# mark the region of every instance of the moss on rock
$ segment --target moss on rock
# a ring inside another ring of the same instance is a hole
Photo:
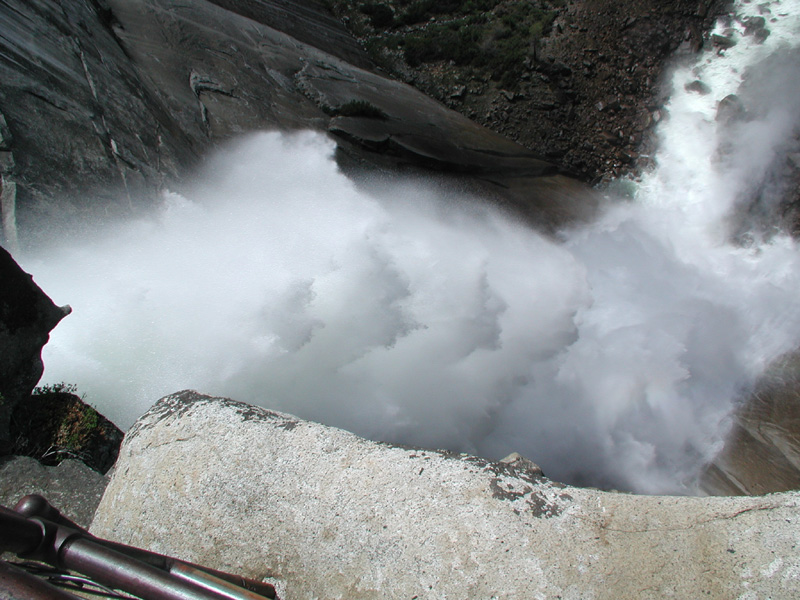
[[[36,389],[29,399],[18,404],[11,415],[11,435],[12,443],[11,454],[34,457],[46,465],[56,465],[66,459],[79,459],[95,470],[105,474],[115,462],[123,435],[118,428],[75,394],[75,385],[57,384]]]

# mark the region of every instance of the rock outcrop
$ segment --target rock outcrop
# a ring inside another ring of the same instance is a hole
[[[800,489],[800,352],[794,352],[782,357],[773,364],[761,378],[742,406],[734,415],[734,423],[723,450],[706,470],[702,479],[702,488],[708,493],[723,495],[754,495]]]
[[[3,199],[8,232],[13,229],[12,216],[32,244],[31,232],[49,217],[82,219],[88,212],[127,214],[151,203],[165,184],[175,188],[213,147],[239,133],[261,129],[312,129],[329,131],[342,141],[342,158],[349,165],[453,171],[474,181],[496,198],[509,200],[534,218],[551,224],[593,205],[585,189],[528,150],[444,107],[415,89],[374,72],[368,58],[339,22],[316,1],[252,0],[237,2],[201,0],[84,0],[66,5],[49,0],[12,0],[0,6],[6,33],[0,40],[0,103],[4,189],[15,189],[15,199]],[[367,103],[387,118],[379,119],[368,116],[334,117],[344,103]]]
[[[29,396],[41,377],[43,370],[41,350],[49,338],[49,333],[70,311],[69,307],[58,307],[51,300],[33,281],[31,276],[23,271],[6,250],[0,247],[0,334],[0,456],[10,450],[11,443],[9,426],[12,412],[18,403]]]
[[[757,498],[642,497],[567,487],[510,464],[489,462],[475,457],[374,443],[345,432],[232,401],[183,392],[162,399],[130,429],[114,474],[90,528],[95,534],[252,577],[272,579],[286,598],[524,598],[759,597],[793,597],[800,593],[798,540],[800,494],[789,493]]]
[[[57,465],[65,459],[79,459],[91,468],[105,474],[115,463],[123,436],[122,431],[97,411],[72,392],[74,386],[58,384],[36,389],[32,396],[17,404],[11,416],[10,431],[12,444],[10,454],[26,456],[35,458],[45,465]]]
[[[34,458],[18,456],[0,458],[0,505],[13,508],[22,497],[32,494],[42,495],[63,514],[82,527],[89,527],[109,479],[77,460],[67,460],[56,466],[44,466]]]

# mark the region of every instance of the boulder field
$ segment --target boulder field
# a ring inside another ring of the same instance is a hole
[[[382,598],[643,598],[647,597],[788,598],[800,594],[800,493],[784,493],[755,498],[644,497],[564,486],[545,478],[526,461],[493,462],[467,455],[395,446],[368,441],[343,431],[241,403],[185,391],[163,398],[131,428],[124,442],[114,474],[97,511],[91,530],[94,534],[274,583],[282,598]]]

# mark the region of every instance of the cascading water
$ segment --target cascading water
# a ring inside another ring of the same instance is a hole
[[[734,404],[773,358],[800,345],[800,256],[793,240],[778,234],[746,246],[730,243],[729,213],[750,187],[763,180],[774,157],[790,140],[800,113],[795,101],[775,102],[746,124],[749,142],[720,159],[716,102],[738,88],[745,65],[787,48],[798,37],[799,0],[772,1],[771,35],[759,46],[750,35],[720,56],[708,50],[694,66],[678,70],[656,171],[639,183],[635,201],[614,203],[597,222],[565,233],[558,244],[472,200],[447,196],[414,182],[387,184],[378,195],[359,190],[335,168],[332,141],[313,133],[250,135],[216,159],[204,182],[183,196],[167,193],[158,218],[109,226],[100,234],[24,257],[25,266],[57,303],[71,303],[75,312],[58,326],[45,350],[46,382],[74,382],[101,411],[125,428],[160,396],[186,387],[283,410],[382,440],[467,451],[497,458],[515,450],[538,462],[553,479],[646,492],[689,492],[701,467],[720,448]],[[713,90],[706,96],[684,90],[684,83],[699,78]],[[759,10],[755,5],[741,5],[740,14]]]

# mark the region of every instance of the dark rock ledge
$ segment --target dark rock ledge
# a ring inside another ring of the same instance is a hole
[[[49,332],[71,311],[68,306],[59,308],[51,300],[33,281],[31,276],[22,270],[7,251],[0,246],[0,335],[0,454],[8,453],[12,446],[11,423],[12,415],[18,404],[28,398],[41,377],[43,370],[41,350],[49,338]]]

